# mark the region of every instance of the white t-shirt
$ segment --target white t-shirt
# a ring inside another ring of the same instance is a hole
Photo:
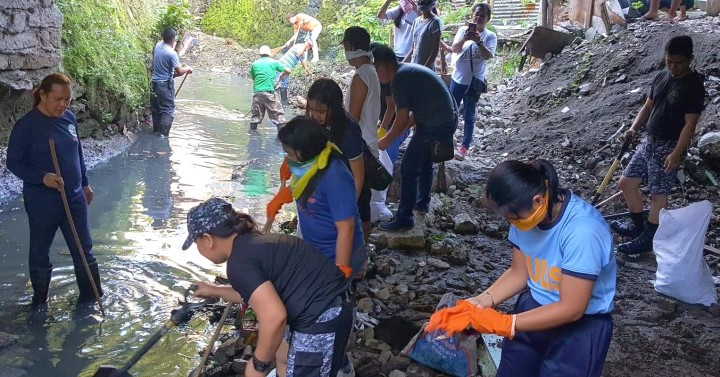
[[[377,142],[377,126],[381,109],[381,93],[379,80],[373,64],[365,64],[356,69],[355,74],[367,85],[368,90],[361,113],[360,119],[357,119],[361,129],[363,138],[372,152],[376,157],[379,156]],[[352,92],[352,79],[348,91],[348,95],[345,96],[345,107],[349,112],[350,106],[350,95]]]
[[[400,27],[395,27],[394,32],[394,42],[393,46],[394,51],[398,57],[406,57],[412,48],[412,27],[414,20],[420,15],[415,11],[411,10],[410,12],[404,13],[400,21]],[[386,11],[387,23],[394,23],[394,19],[398,16],[401,11],[400,7],[396,6]]]
[[[451,78],[456,82],[463,85],[470,85],[473,75],[479,79],[484,79],[486,70],[487,62],[479,53],[479,46],[474,42],[469,40],[464,43],[460,53],[454,53],[452,57],[452,63],[455,67]],[[482,41],[486,48],[495,54],[497,43],[497,39],[496,34],[486,28],[480,35]],[[459,42],[463,38],[468,26],[463,26],[459,28],[454,40],[453,44]]]

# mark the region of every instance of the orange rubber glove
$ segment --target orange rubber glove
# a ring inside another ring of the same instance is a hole
[[[450,336],[456,333],[461,332],[470,327],[481,333],[491,333],[506,337],[511,337],[514,333],[513,329],[514,323],[512,315],[502,314],[493,309],[488,308],[482,309],[475,306],[468,302],[464,301],[458,301],[455,307],[443,309],[437,312],[432,315],[428,324],[425,328],[426,333],[440,329],[444,331]]]
[[[280,178],[282,181],[286,181],[290,179],[292,174],[289,168],[288,162],[288,158],[285,158],[280,168]]]
[[[350,278],[352,274],[352,268],[346,265],[337,264],[337,266],[342,272],[345,275],[346,279],[350,279]]]
[[[284,204],[289,203],[293,201],[292,193],[289,187],[285,186],[284,185],[267,205],[266,210],[266,216],[269,220],[270,218],[274,219],[277,214]]]

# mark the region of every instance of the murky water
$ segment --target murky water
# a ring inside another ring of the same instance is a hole
[[[225,74],[195,72],[187,79],[178,98],[175,122],[169,139],[160,139],[146,131],[127,152],[94,169],[88,176],[96,194],[89,213],[95,254],[101,265],[106,316],[102,318],[96,308],[76,308],[77,291],[70,255],[59,231],[51,250],[51,260],[54,265],[49,310],[41,315],[28,309],[32,294],[27,271],[28,223],[20,197],[0,210],[0,330],[20,336],[20,345],[0,351],[0,376],[49,376],[58,377],[91,376],[100,365],[122,366],[134,353],[169,317],[186,287],[198,279],[211,279],[224,268],[202,258],[194,247],[184,252],[179,249],[186,235],[185,220],[189,208],[211,196],[223,196],[264,223],[265,205],[277,188],[279,166],[284,155],[276,139],[276,129],[268,120],[255,131],[249,131],[248,118],[242,117],[250,108],[252,91],[250,82]],[[208,341],[213,331],[200,316],[187,325],[169,332],[131,371],[135,376],[186,376],[199,360],[197,353]]]

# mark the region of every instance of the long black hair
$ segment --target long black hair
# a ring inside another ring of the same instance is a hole
[[[282,127],[278,133],[278,138],[281,143],[295,150],[299,158],[303,161],[308,161],[320,154],[326,146],[329,140],[327,131],[312,118],[304,115],[300,115],[293,118]],[[309,197],[314,192],[318,182],[328,169],[324,169],[317,172],[315,175],[308,183],[300,198],[300,202],[304,205]],[[329,159],[328,166],[334,159],[342,157],[336,151],[332,151]]]
[[[402,19],[405,14],[404,9],[403,11],[402,6],[398,6],[399,10],[398,14],[393,20],[393,22],[396,28],[400,28],[402,23]]]
[[[308,91],[307,100],[312,100],[317,101],[327,106],[329,111],[327,121],[329,125],[330,133],[330,139],[333,143],[340,144],[343,139],[348,123],[348,115],[343,106],[343,94],[341,88],[334,80],[327,78],[320,78],[313,82]]]
[[[249,215],[235,210],[231,205],[227,205],[225,209],[232,217],[213,229],[207,231],[207,233],[217,237],[226,238],[231,237],[233,234],[242,235],[253,233],[260,233],[256,223],[253,218]]]
[[[515,160],[504,161],[495,167],[489,174],[486,185],[486,198],[493,203],[497,212],[504,216],[517,218],[521,212],[525,212],[532,209],[533,196],[538,195],[544,195],[549,190],[549,202],[547,215],[548,219],[552,218],[552,210],[555,204],[561,201],[561,197],[565,190],[560,187],[558,177],[555,169],[550,162],[542,159],[536,159],[527,163]]]

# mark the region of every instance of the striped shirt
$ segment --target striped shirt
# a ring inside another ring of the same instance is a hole
[[[282,65],[291,70],[302,60],[303,62],[306,58],[307,53],[304,53],[305,43],[296,44],[291,48],[278,60]],[[301,52],[304,52],[299,59],[297,55]]]

